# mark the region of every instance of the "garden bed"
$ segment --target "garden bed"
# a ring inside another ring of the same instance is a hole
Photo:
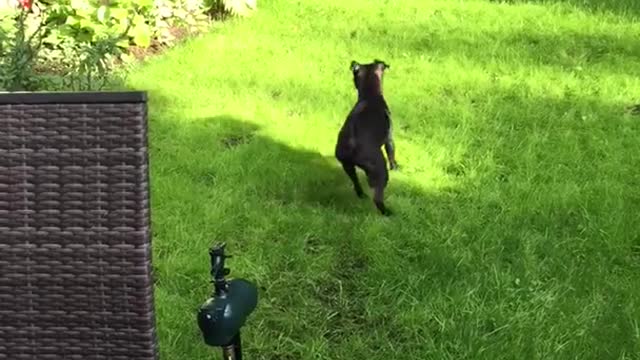
[[[108,87],[114,76],[113,70],[125,68],[129,64],[159,53],[185,39],[209,31],[212,22],[221,21],[230,15],[245,15],[256,6],[254,1],[205,0],[166,0],[150,1],[118,0],[98,2],[87,0],[40,1],[26,0],[4,0],[0,6],[0,91],[19,91],[70,90],[75,91],[98,90]]]

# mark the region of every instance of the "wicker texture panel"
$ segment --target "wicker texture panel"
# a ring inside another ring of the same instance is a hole
[[[154,312],[149,217],[146,106],[145,101],[134,103],[0,104],[0,359],[157,359]]]

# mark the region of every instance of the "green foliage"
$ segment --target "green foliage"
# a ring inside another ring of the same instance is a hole
[[[27,16],[27,11],[11,9],[4,9],[0,14],[0,89],[5,89],[11,91],[32,89],[36,87],[36,83],[33,75],[34,70],[33,68],[34,60],[38,55],[41,43],[44,22],[36,23],[34,19]]]
[[[128,53],[131,48],[145,49],[170,46],[185,36],[204,32],[208,29],[212,15],[218,12],[242,15],[247,14],[247,9],[255,7],[255,1],[203,0],[36,0],[31,10],[17,9],[0,9],[0,90],[33,90],[44,87],[60,87],[74,89],[91,89],[104,86],[110,71],[116,63],[128,62],[133,58]],[[40,83],[51,77],[52,73],[63,79],[54,85]]]
[[[63,55],[61,62],[66,70],[62,83],[63,87],[75,91],[85,91],[99,89],[103,88],[109,84],[112,79],[110,71],[112,68],[114,56],[123,52],[118,45],[124,36],[124,34],[117,36],[107,36],[103,38],[99,38],[95,41],[91,43],[83,42],[77,42],[70,46],[65,47],[60,51]]]
[[[52,33],[51,41],[59,44],[59,38],[72,38],[75,42],[86,43],[93,43],[101,41],[106,38],[119,37],[123,32],[127,35],[117,44],[124,49],[132,44],[143,47],[150,47],[154,32],[151,23],[147,20],[151,13],[153,4],[153,0],[135,1],[127,0],[113,1],[77,0],[65,0],[53,2],[45,9],[55,18],[58,31]]]

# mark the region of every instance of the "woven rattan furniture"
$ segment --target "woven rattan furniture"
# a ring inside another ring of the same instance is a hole
[[[157,359],[154,312],[149,213],[146,96],[143,92],[95,93],[0,93],[0,359],[16,360],[27,359],[45,360],[50,359]]]

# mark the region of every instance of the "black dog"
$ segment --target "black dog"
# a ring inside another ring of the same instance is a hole
[[[384,215],[391,215],[391,211],[384,205],[384,191],[389,179],[386,161],[381,148],[384,145],[391,169],[397,169],[391,126],[390,112],[383,96],[382,85],[383,72],[391,66],[380,60],[375,60],[369,64],[362,64],[352,61],[351,66],[355,87],[358,92],[358,101],[352,109],[339,133],[335,151],[335,156],[353,183],[354,189],[358,197],[364,198],[365,196],[356,174],[356,165],[366,173],[369,185],[374,191],[374,202],[378,210]]]

